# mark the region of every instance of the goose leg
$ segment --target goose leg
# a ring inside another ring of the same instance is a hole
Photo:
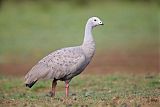
[[[58,81],[54,80],[52,82],[52,89],[50,93],[51,97],[55,96],[55,87],[56,89],[57,82]]]
[[[69,81],[65,81],[65,85],[66,95],[67,98],[69,95]]]

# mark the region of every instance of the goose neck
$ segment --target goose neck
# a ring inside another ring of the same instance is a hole
[[[92,30],[93,28],[89,22],[88,22],[85,27],[85,32],[83,44],[94,41],[93,38],[92,34]]]

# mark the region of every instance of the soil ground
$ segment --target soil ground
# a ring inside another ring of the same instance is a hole
[[[158,73],[160,65],[158,63],[158,53],[150,52],[144,53],[146,52],[132,53],[127,53],[127,54],[120,52],[114,52],[110,53],[104,52],[103,53],[99,53],[95,55],[92,61],[88,67],[87,67],[83,73],[93,74],[91,73],[105,74],[117,72],[134,73],[148,74],[149,73]],[[35,65],[38,60],[34,60],[30,59],[32,60],[26,60],[22,62],[18,62],[18,60],[15,64],[14,62],[8,63],[0,64],[0,70],[2,74],[9,75],[24,75]]]

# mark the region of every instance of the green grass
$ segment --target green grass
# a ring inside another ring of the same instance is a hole
[[[19,77],[18,78],[14,77],[1,76],[0,81],[0,106],[18,106],[16,107],[27,106],[44,107],[49,106],[47,107],[56,106],[60,107],[63,106],[96,106],[94,107],[100,106],[98,107],[105,106],[113,107],[117,106],[120,107],[124,107],[124,105],[136,107],[141,106],[152,106],[156,107],[160,106],[160,75],[150,76],[151,77],[145,76],[143,76],[115,74],[105,75],[85,75],[83,74],[73,79],[70,84],[70,97],[66,98],[64,97],[65,93],[64,83],[62,82],[58,82],[57,91],[55,98],[48,97],[47,94],[50,91],[51,81],[40,81],[31,89],[26,88],[23,83],[23,79]]]
[[[19,59],[31,57],[38,58],[56,49],[64,47],[69,46],[79,45],[83,40],[84,28],[86,22],[89,17],[93,16],[97,16],[101,18],[105,25],[94,29],[94,36],[96,40],[97,50],[101,51],[105,51],[114,50],[120,49],[124,51],[136,51],[146,49],[153,51],[157,50],[158,44],[158,15],[159,9],[156,4],[149,4],[141,2],[131,2],[133,3],[125,2],[104,2],[100,3],[94,2],[87,6],[78,6],[64,2],[50,3],[42,3],[44,4],[33,2],[24,2],[16,4],[16,3],[5,2],[1,9],[0,14],[0,60],[2,63],[6,61],[11,61],[13,57],[18,55]]]

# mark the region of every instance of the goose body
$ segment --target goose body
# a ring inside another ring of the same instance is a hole
[[[91,17],[87,22],[85,29],[85,33],[84,40],[82,44],[83,45],[73,47],[63,48],[55,51],[51,53],[47,56],[42,59],[26,74],[25,79],[25,83],[27,87],[31,88],[38,80],[43,79],[53,79],[52,86],[51,96],[54,96],[55,94],[55,89],[57,82],[57,80],[65,81],[66,85],[66,96],[68,96],[69,87],[69,83],[73,77],[74,77],[82,72],[90,62],[95,52],[95,42],[92,35],[92,31],[93,27],[100,25],[103,25],[102,21],[99,18],[95,17]]]

